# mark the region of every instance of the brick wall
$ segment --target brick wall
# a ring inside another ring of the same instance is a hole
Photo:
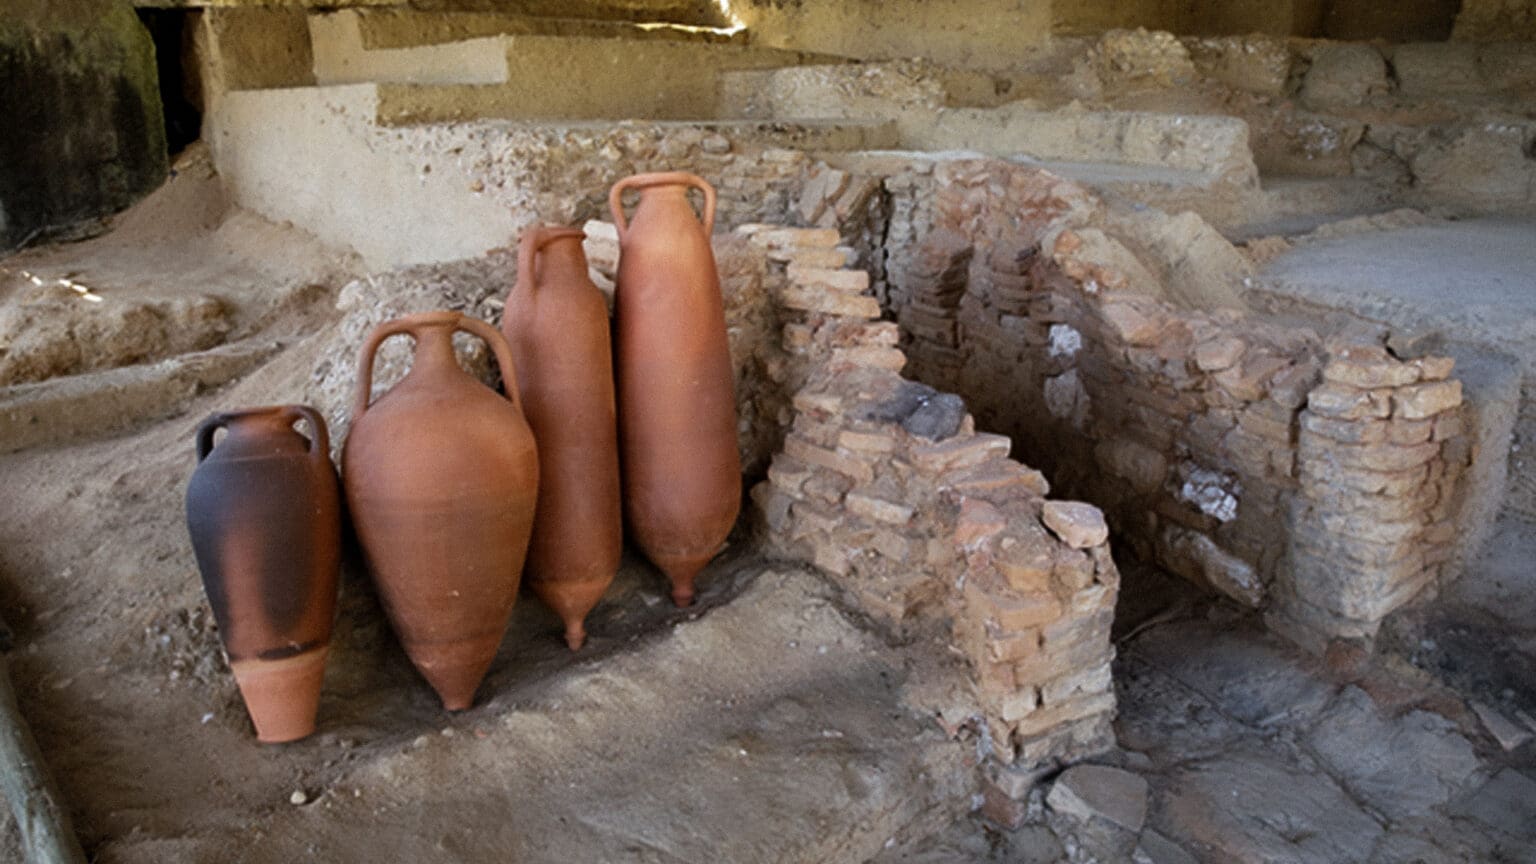
[[[930,705],[952,733],[975,732],[989,767],[984,795],[989,813],[1004,822],[1018,822],[1029,783],[1003,782],[1112,747],[1111,627],[1119,580],[1102,514],[1092,505],[1047,499],[1048,486],[1041,474],[1009,458],[1010,439],[977,431],[961,400],[900,376],[905,361],[896,324],[882,321],[865,272],[836,267],[855,253],[838,247],[837,231],[772,229],[747,225],[743,230],[785,273],[778,300],[786,313],[782,345],[791,357],[786,381],[794,385],[793,416],[783,448],[753,493],[770,552],[811,563],[844,589],[852,605],[894,639],[917,640],[938,634],[962,660],[965,684]]]
[[[886,214],[876,290],[898,323],[912,378],[963,395],[984,428],[1009,436],[1031,464],[1040,466],[1063,491],[1104,508],[1121,541],[1143,558],[1268,614],[1275,626],[1303,644],[1318,648],[1329,637],[1370,637],[1386,614],[1456,572],[1448,538],[1456,533],[1456,484],[1469,457],[1460,425],[1460,392],[1447,357],[1399,361],[1365,334],[1325,341],[1311,330],[1237,310],[1200,311],[1154,297],[1135,275],[1172,269],[1145,251],[1132,262],[1091,255],[1084,237],[1102,234],[1105,206],[1078,187],[1046,172],[992,160],[915,161],[882,177]],[[1348,390],[1367,402],[1360,408],[1343,395]]]

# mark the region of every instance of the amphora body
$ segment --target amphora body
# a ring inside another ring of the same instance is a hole
[[[563,619],[568,647],[578,649],[586,639],[584,620],[613,581],[622,553],[622,526],[615,398],[607,305],[588,275],[581,229],[530,228],[520,241],[518,282],[507,300],[502,326],[514,358],[523,406],[538,445],[540,485],[526,572],[532,590]]]
[[[616,368],[623,489],[628,529],[639,547],[671,579],[673,600],[680,606],[692,603],[696,573],[720,550],[739,512],[741,486],[733,376],[718,274],[710,244],[715,208],[714,188],[695,175],[675,172],[632,176],[617,183],[610,192],[610,207],[621,239],[616,288]],[[704,195],[703,224],[696,218],[686,193],[693,187]],[[625,220],[622,197],[630,189],[641,195],[632,219]]]
[[[538,483],[538,460],[534,440],[521,409],[512,359],[502,335],[488,324],[453,312],[431,312],[407,316],[378,326],[367,339],[361,353],[353,422],[343,453],[343,484],[359,542],[375,579],[385,611],[409,658],[451,711],[468,708],[500,645],[516,598],[531,529]],[[385,339],[402,332],[416,338],[412,369],[398,384],[369,405],[374,352]],[[450,337],[459,329],[486,340],[497,357],[508,395],[504,398],[458,367]]]
[[[341,539],[340,495],[324,420],[308,406],[275,406],[216,414],[203,421],[197,432],[198,466],[189,483],[186,500],[188,527],[202,579],[235,679],[261,742],[274,743],[300,739],[313,732],[335,613]],[[293,426],[299,419],[309,423],[309,438],[300,435]],[[215,442],[220,428],[227,433]]]

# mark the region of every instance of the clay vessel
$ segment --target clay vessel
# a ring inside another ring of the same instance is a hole
[[[411,315],[382,324],[368,336],[361,352],[352,427],[343,451],[343,485],[355,529],[388,617],[409,658],[451,711],[468,708],[501,643],[516,597],[531,530],[538,482],[538,459],[532,435],[521,410],[513,361],[501,333],[482,321],[447,311]],[[397,334],[410,334],[417,341],[410,373],[370,406],[373,358],[382,341]],[[451,336],[460,329],[486,340],[497,358],[508,395],[504,398],[457,366]]]
[[[525,574],[533,591],[563,619],[568,647],[579,650],[586,637],[584,621],[613,581],[623,550],[616,412],[607,303],[588,276],[581,229],[535,228],[523,232],[519,248],[519,274],[515,289],[508,294],[502,325],[515,363],[523,406],[539,448],[540,486]]]
[[[260,741],[270,743],[298,740],[313,732],[336,606],[341,536],[340,496],[325,423],[315,410],[306,406],[277,406],[214,414],[198,426],[196,444],[199,463],[189,483],[186,499],[188,527],[203,582],[232,671]],[[294,422],[303,419],[311,426],[308,439],[295,431]],[[215,444],[216,431],[228,432]]]
[[[715,190],[702,179],[684,172],[635,175],[620,181],[610,191],[610,205],[621,243],[616,285],[616,370],[624,499],[628,529],[638,546],[671,579],[673,600],[682,607],[693,602],[695,576],[721,548],[739,513],[741,485],[733,378],[719,279],[710,243],[715,207]],[[641,193],[632,220],[625,220],[622,197],[628,189]],[[701,225],[687,197],[690,187],[703,192],[704,210]]]

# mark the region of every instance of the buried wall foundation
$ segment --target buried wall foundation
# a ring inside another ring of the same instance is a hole
[[[896,642],[938,640],[964,669],[960,685],[915,689],[951,735],[974,734],[981,758],[981,800],[996,820],[1016,824],[1035,778],[1114,746],[1111,630],[1120,577],[1109,544],[1177,574],[1261,613],[1274,629],[1316,651],[1335,639],[1371,639],[1385,615],[1457,574],[1467,550],[1458,547],[1463,473],[1472,458],[1459,385],[1445,356],[1397,357],[1367,331],[1320,334],[1266,319],[1235,303],[1210,311],[1191,310],[1156,281],[1176,264],[1099,227],[1104,214],[1094,197],[1046,172],[986,159],[910,163],[902,171],[867,176],[808,182],[798,213],[821,213],[835,228],[739,227],[767,260],[767,283],[783,322],[780,360],[768,371],[793,402],[778,417],[786,437],[752,496],[768,551],[813,565],[841,588],[851,605]]]

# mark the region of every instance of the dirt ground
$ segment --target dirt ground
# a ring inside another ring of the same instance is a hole
[[[285,346],[255,372],[123,434],[0,455],[0,609],[19,636],[12,667],[25,709],[94,862],[452,861],[817,862],[1273,862],[1536,861],[1536,751],[1529,742],[1505,750],[1473,703],[1514,714],[1530,685],[1527,645],[1502,653],[1449,627],[1416,667],[1412,655],[1307,657],[1267,634],[1253,618],[1128,561],[1117,625],[1120,749],[1102,759],[1147,779],[1148,826],[1139,836],[1056,810],[1038,789],[1024,830],[1001,834],[970,815],[974,752],[907,705],[902,689],[914,672],[912,650],[886,644],[841,607],[836,588],[812,573],[762,560],[742,532],[706,575],[697,608],[673,609],[655,570],[632,556],[590,621],[591,643],[578,655],[565,650],[556,617],[525,596],[474,709],[445,715],[395,643],[354,552],[344,569],[341,608],[315,737],[289,746],[257,746],[219,648],[184,530],[182,507],[196,421],[214,409],[292,401],[325,388],[342,284],[360,276],[357,263],[292,230],[227,207],[212,176],[188,172],[100,238],[13,255],[0,268],[87,283],[103,305],[206,295],[229,307],[227,338],[278,333]],[[1511,554],[1482,564],[1486,584],[1523,578],[1529,562]],[[14,823],[2,816],[0,858],[17,859]],[[14,280],[0,293],[0,311],[17,304]],[[1456,676],[1440,659],[1488,674]]]

